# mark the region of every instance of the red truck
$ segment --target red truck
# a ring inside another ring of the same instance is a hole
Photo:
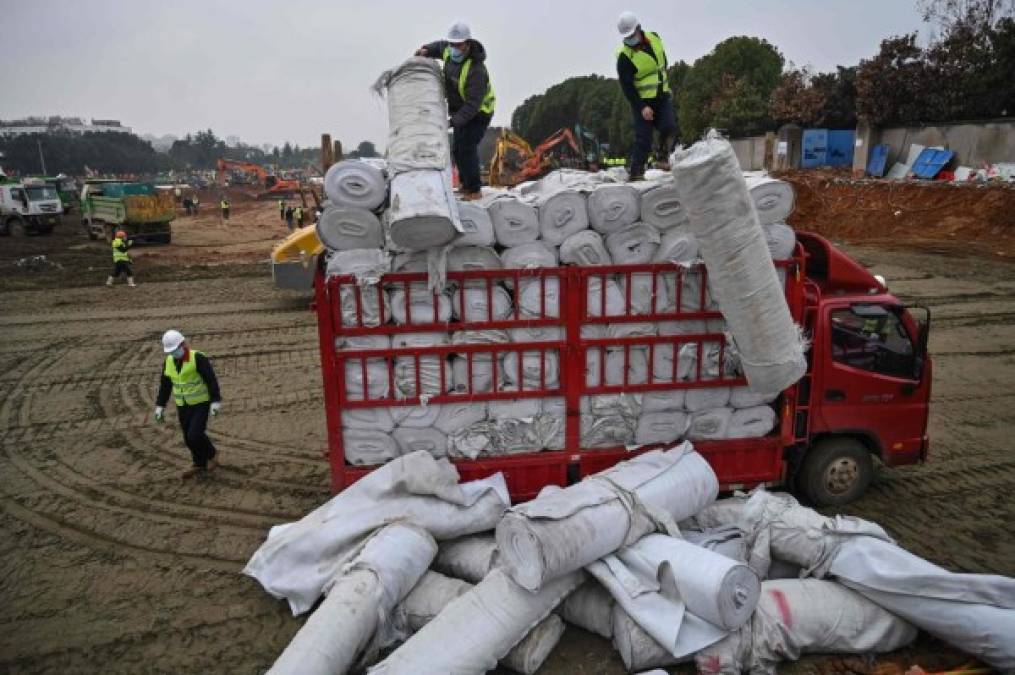
[[[591,325],[720,320],[722,315],[707,303],[704,265],[683,268],[662,264],[448,272],[449,284],[485,289],[491,313],[483,321],[439,322],[436,306],[431,317],[410,316],[407,325],[366,325],[364,301],[380,307],[382,317],[387,297],[381,288],[400,288],[409,298],[427,278],[425,273],[388,274],[379,285],[358,286],[353,276],[326,276],[321,265],[315,283],[332,486],[337,492],[376,467],[350,465],[343,450],[342,411],[366,407],[420,405],[420,397],[395,398],[395,359],[415,361],[418,392],[420,358],[456,354],[467,360],[470,385],[464,390],[430,397],[428,404],[537,397],[563,397],[566,412],[564,449],[454,461],[463,481],[504,471],[513,500],[531,499],[545,484],[566,485],[653,447],[582,448],[580,418],[582,397],[606,394],[746,385],[746,379],[723,368],[709,374],[702,371],[703,353],[719,350],[718,364],[725,362],[723,333],[705,332],[612,338],[589,338]],[[843,504],[860,497],[874,476],[874,457],[889,467],[925,461],[928,454],[927,428],[932,366],[927,347],[931,316],[926,308],[905,306],[865,268],[821,236],[799,231],[795,257],[775,264],[784,274],[788,307],[810,343],[807,373],[774,402],[779,424],[770,434],[757,438],[694,441],[696,448],[713,466],[724,490],[747,489],[757,485],[787,485],[815,505]],[[336,349],[337,340],[352,336],[421,332],[502,329],[555,325],[561,329],[561,340],[363,350]],[[473,365],[480,358],[496,358],[517,351],[520,383],[522,361],[538,354],[540,380],[515,391],[499,391],[496,368],[491,392],[471,391]],[[519,289],[519,283],[540,284],[540,298],[555,295],[559,303],[542,300],[539,316],[520,314],[516,304],[508,317],[493,317],[493,289],[500,284]],[[634,277],[651,278],[652,291],[666,282],[677,300],[667,311],[636,311],[630,291]],[[623,382],[594,385],[586,380],[587,358],[599,359],[606,350],[624,350]],[[688,344],[698,353],[692,376],[660,377],[651,364],[666,347],[675,351]],[[389,384],[383,397],[366,387],[361,396],[350,397],[345,380],[349,368],[360,368],[366,382],[368,362],[386,364]],[[606,316],[606,278],[618,279],[626,290],[624,314]],[[648,354],[650,378],[639,382],[628,382],[627,362],[633,348]],[[685,291],[701,295],[690,312],[680,296]],[[548,373],[549,353],[559,365],[559,377]],[[442,367],[440,392],[449,390]],[[459,316],[467,316],[462,293],[454,301],[463,303]]]

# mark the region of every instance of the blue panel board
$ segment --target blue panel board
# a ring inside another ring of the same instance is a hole
[[[828,131],[825,129],[808,129],[803,131],[802,138],[802,148],[801,167],[806,169],[809,168],[815,168],[826,164],[828,137]]]
[[[872,149],[867,169],[868,175],[875,177],[883,177],[885,171],[887,156],[890,148],[889,144],[878,144]]]
[[[920,178],[933,179],[952,158],[954,155],[954,151],[930,148],[925,148],[918,157],[914,163],[911,170],[913,174]]]
[[[825,165],[833,167],[852,166],[854,151],[855,130],[829,130],[827,133],[827,152],[825,161]]]

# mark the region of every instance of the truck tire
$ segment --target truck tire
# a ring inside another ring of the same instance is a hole
[[[90,240],[97,240],[98,238],[92,227],[91,221],[84,221],[83,219],[82,224],[83,228],[86,234]]]
[[[8,230],[12,236],[23,237],[28,237],[28,229],[26,224],[22,218],[12,218],[8,223]]]
[[[803,497],[813,506],[829,506],[846,504],[856,500],[864,493],[872,480],[874,471],[872,458],[867,448],[858,440],[848,437],[831,437],[819,441],[807,452],[798,473],[796,484]]]

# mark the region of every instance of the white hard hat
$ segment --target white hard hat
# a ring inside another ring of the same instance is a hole
[[[471,31],[469,25],[463,21],[456,21],[451,27],[448,32],[446,39],[448,42],[457,43],[464,42],[471,39]]]
[[[185,340],[184,336],[177,330],[172,329],[165,332],[162,338],[162,344],[165,353],[170,353],[176,350]]]
[[[621,13],[618,20],[618,30],[622,38],[627,38],[632,36],[638,28],[640,22],[636,16],[631,11],[626,11]]]

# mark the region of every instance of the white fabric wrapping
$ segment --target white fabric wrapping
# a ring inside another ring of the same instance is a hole
[[[450,365],[443,355],[426,354],[418,356],[419,368],[419,392],[416,383],[416,356],[399,356],[394,359],[394,375],[397,398],[410,398],[420,395],[437,395],[450,389],[452,384],[452,373]],[[393,336],[393,346],[397,348],[426,347],[447,344],[449,340],[447,334],[442,332],[426,332],[401,334]],[[414,293],[412,306],[414,323],[429,322],[433,307],[432,302],[416,303]],[[399,315],[399,299],[401,304],[404,317],[404,298],[396,299],[392,297],[396,321]],[[419,294],[429,301],[431,297],[429,291],[424,291]],[[441,368],[444,368],[443,391],[441,376]]]
[[[398,445],[401,454],[405,455],[414,452],[423,451],[436,458],[446,457],[448,444],[446,435],[434,427],[422,428],[399,427],[393,431],[392,436]]]
[[[635,438],[636,444],[641,445],[665,443],[671,443],[681,438],[685,434],[689,424],[688,416],[682,412],[672,410],[664,412],[644,413],[640,416],[636,429]]]
[[[384,233],[379,219],[370,211],[363,208],[330,205],[326,207],[316,225],[317,236],[326,247],[333,250],[341,250],[379,248],[384,245]]]
[[[726,436],[728,438],[753,438],[765,436],[775,428],[776,422],[776,413],[770,406],[763,405],[733,410]]]
[[[642,392],[642,412],[646,414],[670,411],[682,411],[684,407],[684,403],[686,394],[686,390],[678,389],[672,390]]]
[[[434,59],[423,57],[412,57],[395,69],[383,73],[374,87],[375,91],[387,90],[389,132],[387,150],[388,171],[393,175],[424,169],[441,170],[450,165],[450,149],[447,130],[447,105],[444,93],[442,68]]]
[[[464,322],[483,322],[507,319],[512,312],[512,301],[510,296],[504,288],[494,285],[490,290],[489,297],[486,287],[474,286],[455,289],[452,300],[452,311],[455,318]],[[490,304],[491,297],[493,302]]]
[[[582,192],[571,189],[562,189],[536,200],[536,204],[541,238],[552,245],[559,245],[571,235],[588,229],[589,225],[587,203],[587,196]]]
[[[377,465],[386,463],[402,454],[396,441],[388,432],[377,429],[348,428],[342,431],[343,440],[344,458],[352,465]]]
[[[605,244],[610,255],[615,264],[621,265],[628,264],[644,264],[652,261],[660,244],[660,236],[657,230],[644,223],[636,223],[615,231],[607,235]]]
[[[411,302],[407,303],[405,291],[399,288],[390,293],[391,312],[395,322],[401,325],[412,324],[447,323],[452,315],[450,297],[445,293],[436,293],[436,303],[434,294],[421,283],[411,285],[409,298]]]
[[[428,272],[428,255],[427,251],[398,252],[393,258],[392,263],[392,272],[417,272]]]
[[[763,228],[766,244],[773,260],[786,260],[792,258],[796,243],[796,238],[794,230],[786,224],[781,222],[765,224]]]
[[[258,580],[271,596],[287,599],[295,615],[310,609],[328,583],[342,567],[356,547],[367,535],[387,523],[400,520],[421,526],[440,541],[492,529],[510,503],[503,475],[499,473],[485,479],[459,484],[456,468],[445,460],[436,460],[429,454],[418,452],[397,458],[365,476],[298,521],[273,527],[268,534],[267,540],[252,556],[243,571]]]
[[[672,311],[671,305],[672,299],[669,293],[669,288],[662,276],[651,273],[635,273],[630,275],[631,283],[631,314],[645,314]],[[626,301],[627,293],[627,275],[618,275],[618,285]],[[655,281],[654,296],[653,294],[653,277]]]
[[[424,530],[412,524],[395,523],[386,526],[368,539],[360,552],[334,576],[325,599],[300,630],[269,671],[275,675],[329,675],[346,672],[355,664],[357,656],[372,642],[377,649],[394,640],[393,627],[389,625],[389,617],[396,606],[408,593],[426,571],[437,550],[433,537]]]
[[[603,277],[597,275],[588,277],[587,282],[587,312],[590,317],[613,316],[619,316],[625,313],[626,300],[625,295],[620,286],[613,278],[607,278],[604,285]],[[604,309],[604,292],[605,294],[605,312]]]
[[[667,231],[687,224],[688,220],[687,215],[680,202],[679,193],[672,180],[656,183],[641,193],[641,202],[640,219],[661,231]]]
[[[443,406],[437,405],[419,405],[417,406],[397,406],[391,408],[391,413],[395,422],[398,427],[416,428],[426,428],[434,426]]]
[[[733,410],[727,407],[721,407],[692,413],[690,423],[686,437],[693,440],[718,440],[726,438]]]
[[[448,254],[447,266],[450,271],[469,271],[487,269],[499,269],[503,267],[501,259],[493,249],[485,246],[460,246],[452,249]]]
[[[543,404],[540,398],[531,397],[508,400],[497,400],[488,402],[489,416],[491,420],[504,419],[521,419],[534,417],[542,413]],[[516,387],[511,388],[516,390]]]
[[[613,609],[615,602],[607,590],[600,584],[593,580],[589,580],[570,594],[560,606],[559,611],[564,620],[589,632],[597,634],[607,639],[613,638]]]
[[[484,421],[487,417],[487,402],[458,402],[442,404],[437,417],[434,422],[434,427],[446,435],[457,429],[479,422]]]
[[[501,256],[505,268],[512,269],[554,267],[558,266],[557,249],[543,242],[537,241],[518,245],[505,249]]]
[[[560,366],[558,353],[553,350],[535,350],[521,352],[513,351],[505,354],[503,362],[504,375],[508,383],[519,387],[523,390],[533,390],[541,387],[554,388],[559,385]]]
[[[628,184],[607,184],[598,185],[589,195],[588,202],[588,214],[591,227],[600,233],[607,234],[620,230],[637,221],[640,215],[640,194],[635,188]]]
[[[345,428],[350,429],[373,430],[389,434],[394,428],[394,420],[388,408],[380,407],[371,407],[369,408],[354,408],[342,411],[342,423]]]
[[[477,246],[486,247],[493,246],[495,242],[495,236],[491,219],[485,208],[477,204],[469,202],[457,202],[458,210],[461,223],[462,235],[454,242],[454,246]]]
[[[768,394],[752,392],[748,387],[732,387],[729,403],[732,407],[739,409],[744,408],[749,408],[760,405],[765,405],[773,402],[778,396],[778,394]]]
[[[390,349],[392,345],[390,336],[386,335],[342,335],[335,338],[335,345],[337,350],[349,350]]]
[[[609,265],[613,262],[606,248],[602,237],[599,233],[589,230],[584,230],[568,237],[560,244],[560,258],[563,263],[581,266],[594,266]]]
[[[873,654],[890,652],[908,645],[916,639],[917,631],[912,625],[851,590],[832,582],[810,579],[787,579],[763,582],[761,598],[752,623],[751,639],[750,672],[762,675],[775,675],[777,663],[788,660],[796,660],[807,653],[840,654]]]
[[[387,195],[387,184],[383,171],[378,167],[359,160],[343,160],[332,165],[324,176],[324,191],[328,199],[335,205],[365,209],[369,211],[376,211],[384,202]]]
[[[466,355],[456,355],[452,360],[452,376],[453,390],[460,393],[484,393],[492,391],[493,385],[494,368],[497,367],[498,388],[502,390],[505,382],[500,360],[494,361],[492,355],[487,353],[475,353],[472,358],[472,373],[471,390],[468,373],[468,363]]]
[[[583,413],[580,422],[580,443],[583,448],[608,448],[628,446],[634,443],[637,419],[620,415],[595,416]]]
[[[761,224],[784,222],[792,212],[795,204],[795,194],[792,184],[763,175],[750,175],[745,178],[748,190]]]
[[[471,590],[473,584],[428,570],[414,588],[405,598],[397,611],[412,632],[418,631],[441,612],[451,601]],[[533,628],[502,660],[502,665],[524,675],[533,675],[546,659],[559,640],[563,632],[563,624],[557,616],[551,614]]]
[[[687,658],[676,658],[635,622],[632,618],[619,604],[613,603],[612,608],[612,641],[628,672],[634,673],[649,668],[669,667],[688,660]]]
[[[513,197],[499,198],[492,202],[487,209],[491,219],[498,244],[505,247],[511,247],[535,241],[539,238],[539,219],[534,207]]]
[[[581,583],[584,577],[580,572],[564,575],[548,583],[536,593],[523,589],[500,569],[495,569],[470,591],[454,599],[431,621],[379,664],[367,671],[372,675],[422,675],[454,673],[458,675],[479,675],[493,669],[523,637],[543,621],[565,596]]]
[[[681,523],[681,533],[685,540],[693,544],[706,548],[731,559],[742,562],[747,562],[746,544],[743,533],[736,525],[728,525],[708,528],[700,530],[687,528]]]
[[[449,171],[422,170],[396,174],[391,181],[391,205],[387,215],[391,242],[397,248],[411,250],[422,250],[443,246],[452,242],[461,234],[456,202],[451,192]]]
[[[559,277],[548,277],[544,279],[523,279],[519,281],[519,289],[517,295],[517,302],[521,312],[537,318],[559,318],[561,303]]]
[[[357,285],[341,284],[339,298],[342,325],[346,327],[358,327],[357,312],[357,294],[360,299],[358,305],[364,327],[375,327],[387,322],[390,318],[390,303],[385,295],[383,318],[381,314],[381,302],[379,294],[386,293],[377,283],[382,275],[388,271],[390,264],[386,253],[378,249],[357,249],[334,252],[328,256],[327,269],[328,276],[352,275],[357,278]]]
[[[745,374],[752,390],[769,393],[781,391],[798,380],[806,370],[803,346],[798,327],[794,324],[767,249],[761,228],[735,155],[729,142],[713,135],[689,148],[675,152],[674,173],[682,202],[688,210],[691,228],[699,242],[702,257],[708,269],[711,289],[722,310],[739,352]]]
[[[513,342],[546,342],[559,341],[563,340],[564,330],[561,326],[530,326],[508,329],[508,333]],[[539,318],[524,313],[521,318]]]
[[[437,557],[434,562],[434,569],[442,573],[474,584],[482,580],[496,565],[498,555],[493,532],[476,534],[440,543]]]
[[[714,500],[718,491],[718,482],[710,466],[687,442],[668,451],[653,451],[623,462],[563,490],[541,493],[536,499],[511,510],[497,525],[496,534],[502,565],[516,582],[531,590],[538,589],[550,580],[589,564],[652,531],[662,519],[682,520]]]
[[[351,400],[371,400],[387,398],[390,394],[387,366],[384,359],[376,358],[366,358],[366,378],[362,367],[363,359],[355,358],[346,360],[344,370],[345,374],[346,394]]]
[[[690,412],[694,413],[713,408],[720,408],[728,405],[731,391],[729,387],[709,387],[711,388],[693,389],[688,390],[685,399],[684,408]]]
[[[662,263],[669,263],[677,265],[689,265],[699,258],[699,248],[697,240],[687,226],[681,226],[675,229],[663,233],[654,257],[653,262]]]

